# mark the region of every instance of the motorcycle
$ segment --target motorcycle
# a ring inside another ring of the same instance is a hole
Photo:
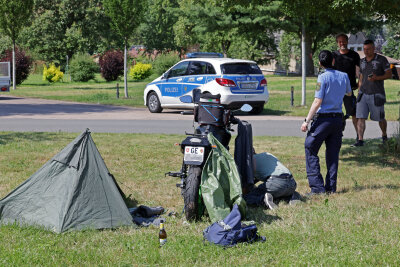
[[[210,152],[213,148],[209,142],[207,137],[208,133],[212,133],[225,148],[229,149],[229,143],[231,139],[232,125],[237,124],[240,120],[234,116],[232,110],[225,106],[220,104],[220,95],[213,95],[209,93],[201,93],[199,89],[193,89],[193,96],[187,95],[180,98],[180,101],[184,103],[194,103],[194,111],[193,109],[194,120],[198,125],[194,133],[186,133],[187,136],[179,145],[183,154],[183,163],[180,171],[176,172],[169,172],[165,175],[181,178],[181,182],[175,185],[180,188],[184,201],[184,210],[186,219],[190,221],[199,220],[204,213],[205,207],[201,195],[201,190],[200,186],[202,170]],[[248,112],[252,110],[251,105],[245,104],[240,109],[241,111]]]

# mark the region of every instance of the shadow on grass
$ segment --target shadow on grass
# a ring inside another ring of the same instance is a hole
[[[22,140],[20,139],[25,140],[33,142],[39,142],[47,140],[68,141],[70,142],[74,139],[72,138],[60,135],[56,133],[46,133],[42,132],[32,133],[17,132],[14,132],[10,133],[0,134],[0,145],[4,145],[4,144],[20,142]]]
[[[390,167],[397,170],[400,170],[400,160],[395,156],[386,152],[383,146],[382,147],[381,139],[366,140],[363,147],[350,147],[349,145],[353,143],[354,141],[350,139],[343,139],[343,144],[346,147],[342,147],[340,160],[346,162],[354,162],[356,166],[373,165],[380,167]]]
[[[389,189],[396,190],[400,189],[400,186],[398,185],[393,184],[377,185],[373,185],[361,186],[356,183],[351,189],[354,191],[359,192],[365,190],[370,190]],[[343,188],[342,190],[338,191],[337,192],[337,193],[342,194],[347,193],[351,190],[348,188]]]
[[[400,104],[400,101],[388,101],[388,102],[384,104],[386,105],[396,105]]]
[[[258,224],[265,223],[270,224],[275,221],[277,220],[281,220],[282,218],[278,216],[274,215],[270,215],[265,213],[265,209],[261,207],[253,207],[249,206],[248,209],[247,214],[247,218],[245,219],[254,221]]]

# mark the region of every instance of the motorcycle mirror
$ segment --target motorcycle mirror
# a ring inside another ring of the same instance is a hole
[[[249,112],[253,109],[251,105],[247,104],[245,104],[239,109],[244,112]]]
[[[192,96],[188,95],[184,95],[186,96],[183,96],[179,98],[181,102],[186,103],[193,103],[193,99]]]

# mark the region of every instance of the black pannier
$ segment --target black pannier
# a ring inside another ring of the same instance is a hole
[[[201,124],[208,124],[218,126],[224,126],[226,122],[227,116],[228,115],[224,107],[220,103],[220,95],[213,95],[208,93],[204,94],[202,93],[200,96],[200,100],[197,107],[195,109],[195,121]]]

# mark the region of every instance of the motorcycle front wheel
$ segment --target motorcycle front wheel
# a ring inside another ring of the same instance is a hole
[[[187,221],[199,220],[203,214],[204,208],[204,204],[202,203],[202,199],[200,195],[200,184],[201,178],[202,168],[199,166],[190,165],[188,171],[188,177],[187,175],[185,186],[183,190],[184,206],[185,214]]]

